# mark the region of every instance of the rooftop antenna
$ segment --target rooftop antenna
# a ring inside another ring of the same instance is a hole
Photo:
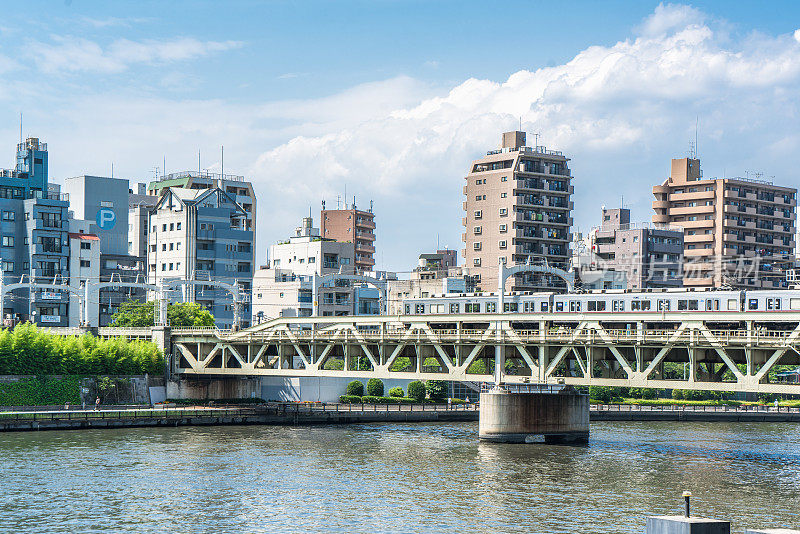
[[[344,209],[347,210],[347,205],[346,198],[347,200],[346,187],[346,182],[344,185]]]
[[[22,144],[24,140],[23,137],[23,115],[21,111],[20,114],[20,144]]]
[[[532,135],[534,136],[535,140],[535,144],[534,148],[537,148],[538,146],[538,140],[540,136],[540,133],[533,133]]]
[[[520,115],[519,120],[519,131],[522,131],[522,118]]]
[[[201,173],[201,156],[200,149],[198,149],[198,177]]]
[[[165,154],[163,157],[163,165],[162,170],[164,177],[166,177],[166,173]]]
[[[112,161],[111,166],[111,177],[113,180],[114,174],[114,164]]]
[[[695,138],[695,144],[694,142],[695,150],[695,156],[697,159],[698,155],[698,137],[699,119],[699,115],[696,115],[696,119]]]
[[[221,174],[224,179],[224,145],[221,145]]]

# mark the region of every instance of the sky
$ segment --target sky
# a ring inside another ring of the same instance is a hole
[[[498,147],[502,132],[519,128],[539,135],[539,144],[568,155],[573,176],[575,232],[584,232],[599,224],[601,207],[630,207],[634,221],[651,220],[651,188],[667,177],[672,157],[685,157],[695,136],[704,176],[755,176],[798,187],[800,76],[800,3],[776,1],[763,4],[727,1],[674,4],[642,1],[482,2],[444,0],[160,2],[33,1],[3,5],[0,29],[0,167],[12,167],[22,112],[24,134],[48,142],[51,179],[57,182],[81,174],[110,175],[144,183],[156,173],[192,170],[200,168],[219,172],[224,144],[224,172],[243,175],[254,183],[258,199],[257,255],[263,264],[268,244],[287,237],[311,209],[317,222],[322,199],[330,208],[346,197],[363,209],[372,201],[376,215],[376,269],[412,270],[418,255],[440,246],[461,250],[463,185],[471,161]]]

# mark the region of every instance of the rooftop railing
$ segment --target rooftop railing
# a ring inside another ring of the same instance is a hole
[[[205,171],[184,171],[180,172],[172,173],[165,175],[161,175],[158,179],[159,183],[161,181],[174,180],[186,178],[204,178],[217,180],[218,179],[241,182],[245,181],[244,176],[229,174],[216,173]]]

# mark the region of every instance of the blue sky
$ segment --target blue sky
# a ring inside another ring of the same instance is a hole
[[[219,170],[219,146],[225,144],[225,171],[247,175],[259,192],[259,257],[268,244],[287,235],[311,205],[316,212],[323,197],[330,206],[345,189],[364,206],[373,198],[378,220],[378,267],[401,270],[414,267],[416,256],[440,243],[461,250],[461,185],[470,161],[497,144],[500,132],[522,122],[525,129],[542,133],[542,142],[571,156],[575,187],[575,226],[584,231],[598,223],[601,204],[619,204],[622,195],[638,220],[650,219],[650,187],[665,178],[671,157],[684,156],[699,116],[699,149],[706,175],[742,175],[759,171],[781,183],[798,185],[796,160],[800,143],[797,120],[800,72],[800,6],[797,2],[660,4],[656,2],[505,2],[501,4],[458,1],[288,2],[30,2],[3,5],[0,29],[0,166],[11,166],[22,110],[25,133],[49,142],[52,177],[57,181],[77,174],[109,174],[113,161],[116,175],[145,182],[166,156],[167,172],[196,167],[199,149],[203,167]]]

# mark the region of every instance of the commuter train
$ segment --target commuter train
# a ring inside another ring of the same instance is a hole
[[[673,289],[654,289],[642,291],[616,290],[595,290],[582,293],[514,292],[505,295],[503,311],[511,313],[610,313],[621,312],[657,313],[670,312],[771,312],[800,311],[800,289],[757,290],[693,289],[677,288]],[[490,313],[497,313],[498,296],[494,293],[477,293],[473,294],[446,294],[438,296],[407,298],[403,299],[403,311],[405,315],[420,315]]]

